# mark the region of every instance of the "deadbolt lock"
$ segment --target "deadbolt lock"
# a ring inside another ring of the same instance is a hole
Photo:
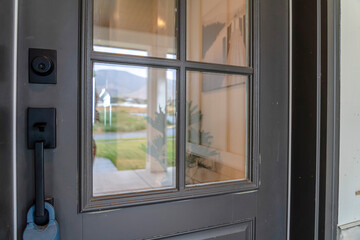
[[[48,75],[52,72],[53,68],[53,63],[51,59],[47,56],[38,56],[33,59],[31,64],[32,68],[36,73],[44,76]]]
[[[55,50],[41,49],[29,49],[29,83],[48,84],[57,84],[57,53]]]

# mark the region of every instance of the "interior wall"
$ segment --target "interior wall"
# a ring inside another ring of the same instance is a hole
[[[351,1],[341,1],[340,52],[340,116],[340,155],[339,190],[339,201],[338,224],[341,225],[360,220],[360,128],[360,62],[359,58],[360,54],[360,0],[353,0]]]

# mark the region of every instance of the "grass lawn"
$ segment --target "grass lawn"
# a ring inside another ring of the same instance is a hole
[[[96,146],[97,150],[96,152],[96,156],[110,159],[117,168],[119,170],[125,170],[146,169],[146,153],[143,149],[143,146],[146,146],[147,138],[127,138],[125,139],[118,139],[96,140]],[[175,139],[172,137],[168,137],[167,144],[167,158],[168,166],[175,166]]]
[[[112,112],[111,121],[111,127],[110,124],[110,120],[109,122],[110,115],[107,111],[107,126],[104,126],[104,120],[105,122],[104,113],[99,111],[99,122],[97,121],[94,125],[94,132],[96,133],[107,132],[130,132],[144,130],[146,129],[147,123],[146,119],[144,117],[133,115],[131,115],[129,111],[120,108],[116,108],[114,107]]]

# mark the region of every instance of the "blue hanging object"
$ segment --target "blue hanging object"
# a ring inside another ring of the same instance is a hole
[[[23,235],[23,240],[59,240],[59,226],[56,220],[55,219],[55,211],[52,205],[48,203],[45,203],[45,208],[48,212],[49,217],[49,221],[47,225],[43,226],[39,226],[35,224],[34,219],[35,205],[32,206],[29,210],[27,214],[27,225]]]

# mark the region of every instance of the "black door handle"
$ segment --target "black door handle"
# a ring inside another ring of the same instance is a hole
[[[34,154],[35,162],[35,208],[34,221],[36,225],[42,226],[47,224],[49,219],[48,213],[45,207],[45,198],[44,163],[44,149],[51,148],[55,148],[56,144],[56,112],[55,108],[28,108],[28,148],[35,150]]]
[[[46,224],[48,220],[48,213],[45,209],[45,201],[44,180],[44,143],[43,141],[39,141],[35,143],[35,213],[34,220],[37,225],[41,225],[41,226]]]

